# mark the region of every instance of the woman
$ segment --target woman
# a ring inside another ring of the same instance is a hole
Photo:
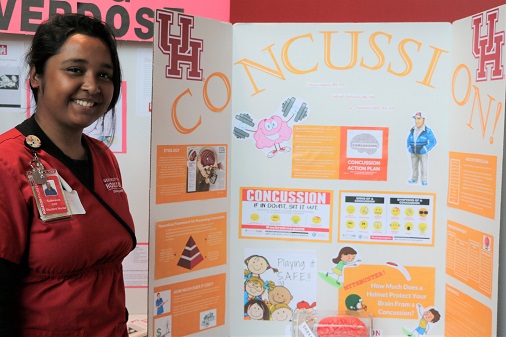
[[[112,114],[120,92],[121,74],[115,39],[109,29],[100,21],[83,15],[70,14],[55,16],[39,26],[27,56],[29,68],[29,81],[36,104],[35,115],[0,137],[0,336],[42,336],[46,337],[99,336],[128,336],[126,325],[128,315],[125,306],[125,295],[121,261],[136,245],[133,223],[126,195],[122,188],[119,167],[113,154],[104,144],[83,134],[83,129],[94,123],[108,113]],[[39,192],[51,180],[59,196],[46,196]]]

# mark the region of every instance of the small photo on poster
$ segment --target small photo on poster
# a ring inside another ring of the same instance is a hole
[[[161,337],[172,337],[172,316],[163,316],[165,317],[158,318],[154,320],[154,336]]]
[[[209,328],[215,327],[217,324],[217,310],[215,309],[210,309],[212,310],[208,310],[201,312],[200,313],[200,329],[203,330]]]
[[[171,311],[170,304],[171,296],[171,292],[169,289],[168,291],[156,292],[154,295],[154,301],[155,307],[154,309],[155,315],[159,315],[170,312]]]
[[[187,193],[225,190],[226,186],[226,175],[225,171],[226,159],[226,147],[222,146],[192,146],[187,148]]]
[[[9,108],[22,108],[25,76],[22,76],[23,68],[21,61],[23,58],[24,46],[22,42],[14,42],[0,41],[0,108],[4,107]]]

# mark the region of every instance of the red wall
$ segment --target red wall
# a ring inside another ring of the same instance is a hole
[[[380,0],[230,0],[231,4],[230,21],[234,23],[241,22],[420,22],[439,21],[451,22],[506,3],[504,0]]]

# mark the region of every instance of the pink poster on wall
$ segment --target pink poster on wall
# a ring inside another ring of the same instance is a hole
[[[199,0],[174,0],[168,1],[162,0],[132,1],[128,0],[119,2],[114,0],[92,1],[77,1],[73,0],[55,1],[44,0],[40,1],[28,0],[19,1],[13,0],[0,0],[0,33],[27,34],[33,34],[40,23],[56,13],[80,13],[96,17],[108,23],[112,28],[117,38],[121,40],[140,41],[151,41],[153,37],[154,11],[158,8],[171,9],[193,15],[229,22],[230,16],[230,0],[217,0],[213,1]]]

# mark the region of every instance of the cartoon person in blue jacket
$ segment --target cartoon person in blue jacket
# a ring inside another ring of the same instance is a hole
[[[420,174],[422,186],[427,186],[428,160],[428,153],[437,143],[436,139],[431,129],[425,125],[425,121],[426,115],[422,112],[416,112],[412,117],[415,123],[415,126],[411,128],[407,138],[407,148],[411,156],[412,172],[412,176],[408,183],[417,183]]]

